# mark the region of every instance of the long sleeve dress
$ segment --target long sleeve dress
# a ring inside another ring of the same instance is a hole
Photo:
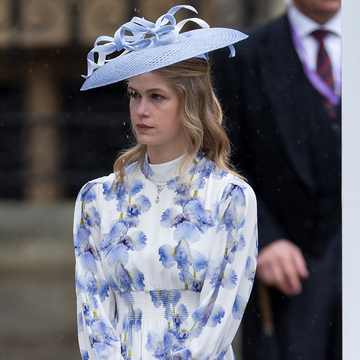
[[[252,189],[246,182],[220,169],[211,161],[201,155],[197,155],[189,166],[186,186],[177,174],[180,158],[165,164],[151,165],[145,159],[140,166],[132,165],[126,168],[125,177],[122,183],[117,182],[114,174],[91,181],[82,188],[76,201],[74,224],[74,240],[76,260],[76,281],[79,345],[83,359],[120,360],[143,360],[194,359],[199,360],[218,359],[233,360],[234,356],[230,345],[239,325],[253,285],[257,255],[257,225],[256,200]],[[164,183],[163,190],[158,193],[156,183]]]

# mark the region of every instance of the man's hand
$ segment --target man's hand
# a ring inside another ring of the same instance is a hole
[[[286,239],[280,239],[273,242],[264,248],[259,252],[256,275],[258,279],[264,283],[265,285],[275,287],[287,296],[292,296],[300,294],[302,291],[302,287],[301,280],[307,278],[309,275],[304,257],[300,249],[290,241]]]

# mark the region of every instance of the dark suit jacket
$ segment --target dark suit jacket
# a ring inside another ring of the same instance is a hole
[[[230,124],[230,138],[237,150],[235,161],[242,174],[247,178],[257,194],[259,206],[259,244],[260,248],[279,238],[287,238],[299,246],[304,252],[319,255],[336,232],[340,231],[341,222],[340,201],[340,122],[330,120],[323,106],[323,98],[312,86],[305,75],[299,58],[292,42],[288,19],[286,15],[270,23],[249,32],[250,37],[236,45],[236,56],[232,59],[224,59],[224,52],[215,59],[215,87]]]

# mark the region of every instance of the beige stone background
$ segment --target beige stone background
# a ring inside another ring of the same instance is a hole
[[[106,34],[112,35],[118,27],[135,15],[154,21],[171,7],[183,3],[194,5],[199,12],[199,16],[214,26],[229,26],[242,30],[249,26],[265,22],[281,13],[286,8],[282,0],[194,0],[190,1],[158,0],[0,0],[0,87],[14,83],[21,83],[20,101],[27,120],[19,134],[25,160],[17,171],[27,179],[24,193],[20,200],[0,199],[0,359],[73,360],[80,359],[77,343],[74,279],[74,260],[72,240],[72,217],[74,198],[69,198],[64,185],[57,174],[62,158],[62,145],[59,135],[57,116],[62,113],[63,83],[72,81],[80,83],[79,75],[86,71],[86,54],[97,36]],[[241,358],[239,336],[233,341],[237,360]],[[6,114],[0,111],[0,132]],[[0,169],[0,176],[10,176],[7,172]]]

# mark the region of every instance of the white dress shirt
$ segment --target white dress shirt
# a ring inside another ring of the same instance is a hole
[[[325,47],[330,58],[332,67],[335,86],[335,92],[339,95],[341,91],[341,10],[338,11],[328,22],[323,25],[319,25],[319,24],[302,13],[293,4],[289,6],[288,14],[289,20],[302,44],[302,49],[295,43],[295,47],[302,61],[305,61],[310,69],[316,70],[316,62],[319,45],[318,41],[310,34],[317,29],[324,29],[332,32],[324,38]]]

